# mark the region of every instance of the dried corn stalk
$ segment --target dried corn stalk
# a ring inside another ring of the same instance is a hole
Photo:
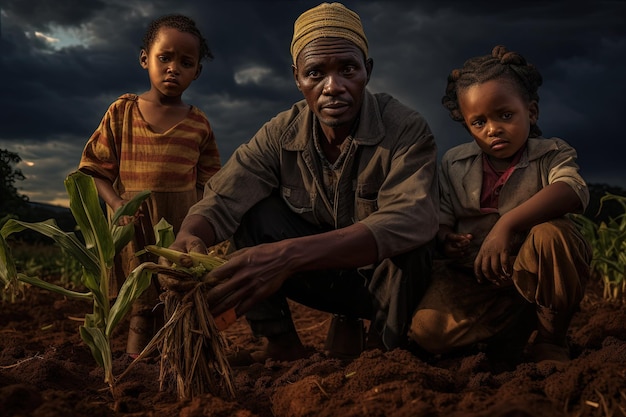
[[[218,283],[214,280],[208,280],[208,272],[226,262],[222,257],[191,253],[187,254],[155,246],[147,246],[146,250],[173,262],[172,266],[152,265],[152,270],[159,275],[159,280],[166,290],[160,297],[164,303],[165,324],[133,363],[147,356],[155,349],[159,349],[161,358],[160,381],[162,389],[174,386],[180,399],[188,399],[207,393],[217,395],[235,397],[235,392],[232,377],[232,371],[225,355],[226,342],[216,325],[207,302],[206,292]],[[128,372],[129,367],[120,378]]]

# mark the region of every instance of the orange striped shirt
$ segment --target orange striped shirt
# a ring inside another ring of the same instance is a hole
[[[157,192],[177,192],[203,188],[206,181],[221,168],[220,158],[214,135],[208,120],[203,112],[192,105],[186,118],[164,133],[155,133],[141,115],[138,105],[138,96],[134,94],[124,94],[111,104],[97,129],[86,144],[78,169],[86,169],[116,184],[118,192],[150,190]]]

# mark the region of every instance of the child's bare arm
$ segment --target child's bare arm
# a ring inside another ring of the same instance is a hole
[[[110,208],[114,211],[123,205],[126,201],[121,198],[114,189],[110,181],[96,176],[94,176],[94,181],[99,195]]]
[[[98,194],[104,201],[114,212],[127,202],[127,200],[121,198],[115,190],[110,180],[99,176],[88,170],[84,170],[82,171],[91,176],[94,180]],[[141,214],[139,209],[135,216],[126,216],[121,218],[118,223],[121,226],[131,223]]]
[[[581,201],[573,189],[567,184],[563,182],[556,182],[544,188],[522,204],[506,213],[501,217],[491,230],[482,244],[474,264],[474,272],[479,281],[486,279],[498,285],[503,281],[508,280],[512,273],[512,266],[510,261],[511,251],[511,246],[515,233],[530,230],[533,226],[575,211],[580,207]]]

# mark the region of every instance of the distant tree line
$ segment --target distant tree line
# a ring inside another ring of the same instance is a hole
[[[14,167],[21,161],[20,155],[0,148],[0,170],[2,177],[0,184],[0,227],[6,217],[10,216],[28,222],[40,222],[54,217],[60,228],[66,231],[74,230],[76,224],[70,210],[44,204],[30,202],[27,196],[21,195],[15,185],[17,181],[23,181],[25,177],[20,169]],[[623,188],[604,184],[588,184],[590,192],[590,203],[583,215],[596,222],[606,221],[610,218],[615,218],[621,214],[622,208],[617,202],[609,202],[600,209],[600,199],[608,193],[622,196],[626,196],[626,192]],[[30,236],[25,232],[27,241],[41,235],[35,234]]]
[[[13,167],[21,161],[21,159],[18,154],[0,148],[0,170],[2,178],[0,184],[0,219],[7,215],[20,212],[27,207],[28,198],[18,193],[15,183],[25,179],[22,171]]]
[[[21,157],[17,154],[4,149],[0,149],[0,171],[2,176],[0,183],[0,228],[8,218],[15,218],[22,221],[31,222],[38,222],[54,218],[61,229],[65,231],[71,231],[75,229],[76,223],[69,209],[50,205],[30,202],[27,196],[20,194],[16,186],[16,182],[26,179],[21,170],[15,167],[21,161]],[[44,241],[48,239],[40,234],[28,230],[19,234],[20,240],[31,242],[37,242]]]

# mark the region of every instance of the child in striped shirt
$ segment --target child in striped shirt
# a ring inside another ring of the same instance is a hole
[[[111,104],[98,127],[85,146],[78,169],[94,177],[99,195],[107,205],[110,216],[140,191],[150,190],[151,194],[133,218],[122,219],[122,223],[135,222],[135,239],[126,246],[116,258],[113,288],[115,293],[132,270],[143,261],[135,256],[136,252],[154,241],[153,225],[163,217],[172,225],[176,234],[189,207],[201,198],[205,182],[220,169],[220,158],[213,132],[205,114],[199,108],[183,103],[182,94],[201,73],[203,59],[211,60],[212,54],[206,42],[192,19],[181,15],[165,15],[151,22],[144,37],[140,57],[140,65],[147,70],[151,89],[139,95],[124,94]],[[162,320],[152,310],[159,303],[157,282],[134,304],[131,313],[127,352],[133,356],[141,352]]]

